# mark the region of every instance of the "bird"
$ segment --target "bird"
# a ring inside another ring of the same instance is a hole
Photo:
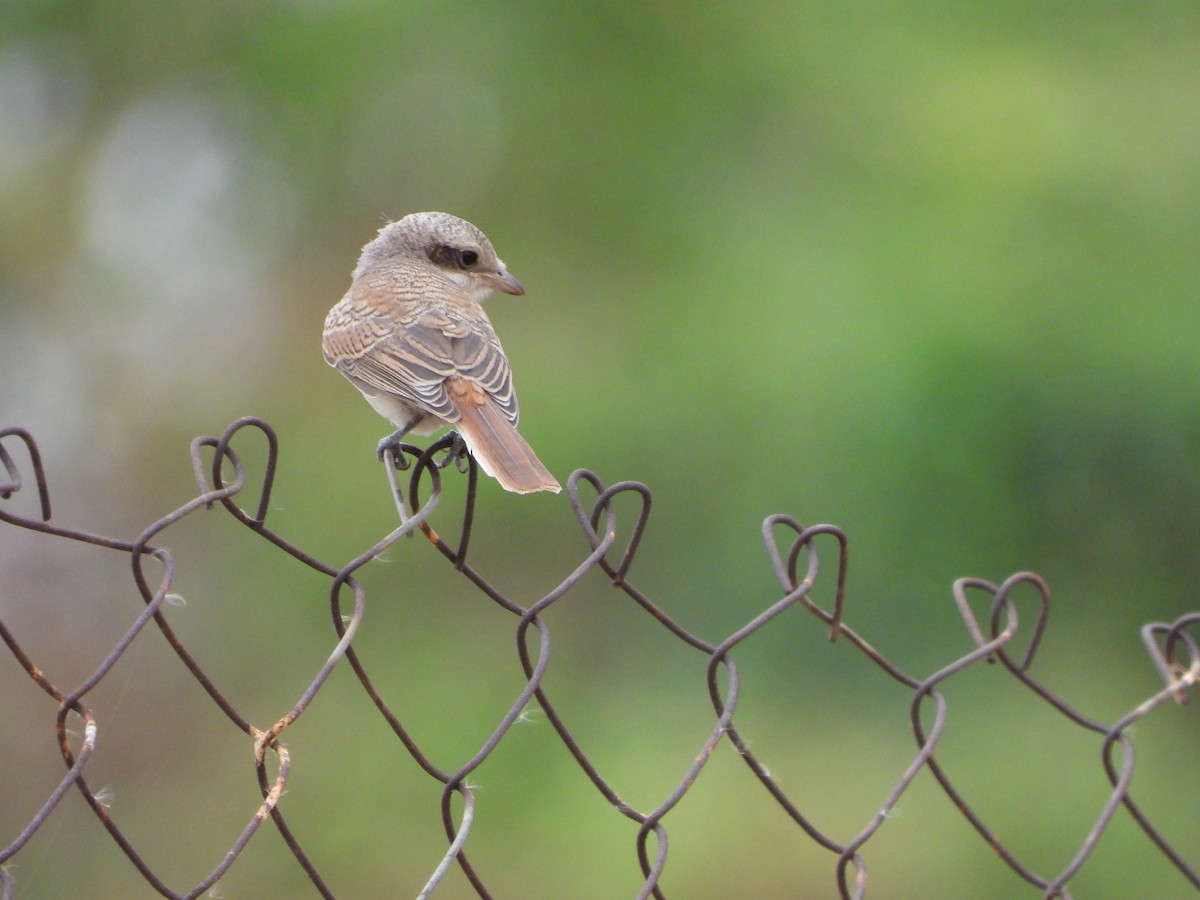
[[[379,458],[408,434],[431,434],[453,425],[479,466],[506,490],[514,493],[559,492],[562,488],[517,430],[518,404],[508,359],[481,303],[494,291],[522,297],[526,290],[510,273],[483,232],[468,221],[444,212],[417,212],[385,225],[361,251],[348,291],[330,311],[323,326],[323,357],[359,390],[374,409],[396,426],[396,431],[378,443]]]

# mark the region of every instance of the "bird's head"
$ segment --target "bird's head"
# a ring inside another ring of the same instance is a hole
[[[444,212],[418,212],[383,226],[376,238],[364,247],[354,274],[355,278],[374,266],[392,260],[428,261],[444,275],[479,302],[496,290],[513,295],[524,295],[524,288],[506,269],[486,235],[470,222]]]

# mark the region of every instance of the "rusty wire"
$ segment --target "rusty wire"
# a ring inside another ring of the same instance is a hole
[[[584,774],[608,804],[637,825],[636,853],[643,880],[638,896],[663,898],[668,839],[665,819],[696,782],[720,742],[727,740],[774,800],[811,840],[834,856],[835,882],[841,897],[865,897],[869,883],[863,847],[878,833],[913,780],[926,770],[979,835],[1014,873],[1050,897],[1068,897],[1068,883],[1083,868],[1107,827],[1122,807],[1191,886],[1200,889],[1200,873],[1153,825],[1129,792],[1135,765],[1130,729],[1169,699],[1180,703],[1200,677],[1199,612],[1144,627],[1141,638],[1165,686],[1112,725],[1086,718],[1029,673],[1049,617],[1049,589],[1038,575],[1022,571],[999,585],[979,579],[961,579],[953,585],[953,595],[975,649],[924,678],[905,673],[871,646],[843,619],[848,553],[846,534],[833,525],[806,526],[786,515],[769,516],[761,533],[783,595],[723,641],[711,643],[691,633],[629,582],[628,574],[644,533],[651,504],[651,490],[636,481],[606,486],[594,473],[578,469],[567,481],[567,496],[591,552],[555,588],[526,608],[506,597],[470,565],[469,556],[477,481],[475,461],[454,456],[457,446],[450,435],[423,449],[405,444],[384,462],[401,525],[343,567],[322,562],[273,530],[266,524],[278,453],[276,432],[264,420],[247,416],[232,423],[220,437],[196,438],[191,448],[197,495],[126,542],[53,522],[47,482],[36,441],[24,428],[0,429],[0,500],[35,490],[39,515],[17,516],[0,501],[0,520],[8,525],[97,546],[127,556],[145,608],[90,676],[69,692],[50,682],[2,620],[0,638],[21,667],[57,706],[56,736],[65,769],[63,777],[20,831],[0,850],[0,897],[15,896],[15,883],[6,866],[49,819],[73,786],[148,885],[164,897],[196,897],[214,887],[269,818],[320,896],[335,895],[290,828],[280,805],[293,763],[281,736],[315,700],[333,669],[344,661],[416,764],[442,785],[441,816],[448,847],[419,896],[429,896],[452,867],[458,866],[480,897],[492,896],[482,874],[472,865],[466,849],[477,805],[468,778],[488,757],[534,699]],[[261,803],[220,862],[197,884],[179,891],[165,884],[125,835],[85,776],[102,728],[86,697],[151,623],[219,709],[252,742]],[[732,652],[746,639],[793,606],[805,609],[828,629],[829,642],[846,641],[892,680],[911,692],[910,721],[917,750],[860,833],[843,842],[822,831],[775,780],[734,723],[742,683]],[[543,686],[550,650],[549,633],[539,616],[596,568],[673,636],[707,658],[707,683],[715,721],[686,772],[657,808],[640,811],[620,797],[568,729]],[[444,771],[430,760],[376,687],[353,648],[367,599],[355,573],[402,538],[419,531],[470,583],[516,618],[517,649],[526,684],[476,754],[454,771]],[[176,568],[171,553],[153,543],[164,530],[199,510],[219,505],[249,530],[329,579],[329,605],[336,645],[293,707],[264,730],[253,725],[219,689],[172,630],[161,608],[171,590]],[[938,688],[948,679],[978,663],[995,663],[1076,726],[1097,736],[1109,798],[1068,864],[1057,874],[1038,874],[995,834],[952,782],[934,752],[947,722],[947,701]],[[457,544],[449,543],[429,524],[442,499],[443,474],[453,462],[467,476]],[[1023,586],[1040,596],[1040,609],[1018,660],[1008,650],[1021,628],[1012,593]],[[268,455],[256,498],[235,440],[241,444],[247,431],[265,437]],[[813,598],[825,543],[836,551],[832,608],[824,609]],[[639,504],[636,519],[623,548],[618,546],[617,497],[631,497]],[[66,723],[72,713],[84,722],[75,743]],[[987,603],[987,615],[976,617],[972,595]],[[462,817],[453,815],[454,796],[462,798]]]

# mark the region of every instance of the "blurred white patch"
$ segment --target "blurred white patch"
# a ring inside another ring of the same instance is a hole
[[[79,439],[79,423],[84,414],[84,396],[78,385],[85,380],[79,368],[79,356],[74,353],[65,335],[50,333],[32,316],[25,314],[21,304],[17,310],[5,316],[0,333],[0,383],[19,386],[19,401],[11,397],[4,424],[24,426],[33,433],[48,463],[60,448],[65,454],[69,445]]]
[[[249,136],[257,119],[241,97],[228,92],[184,90],[155,92],[133,103],[119,116],[98,145],[83,187],[84,254],[63,280],[63,297],[83,318],[73,330],[96,351],[99,338],[107,355],[94,363],[124,370],[119,389],[131,391],[138,404],[149,401],[157,415],[178,410],[193,418],[203,407],[228,416],[231,397],[248,395],[278,349],[271,338],[278,307],[267,276],[276,253],[292,231],[297,200],[282,177],[255,149]]]
[[[230,232],[236,183],[244,165],[241,149],[216,127],[214,113],[201,98],[168,95],[147,100],[124,112],[99,147],[88,178],[85,211],[86,234],[92,251],[100,258],[147,275],[165,278],[170,288],[185,290],[195,268],[219,255],[233,251],[233,258],[217,272],[200,273],[205,280],[218,278],[236,285],[244,276],[245,261]]]
[[[64,149],[80,128],[86,105],[87,68],[77,47],[69,41],[60,40],[53,42],[24,41],[0,48],[0,191],[16,184],[34,165]]]

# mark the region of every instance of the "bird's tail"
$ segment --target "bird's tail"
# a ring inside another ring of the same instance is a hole
[[[541,462],[532,449],[494,401],[484,396],[479,404],[459,403],[461,417],[455,426],[465,440],[468,450],[486,473],[497,480],[505,490],[522,494],[543,491],[559,492],[562,487]]]

